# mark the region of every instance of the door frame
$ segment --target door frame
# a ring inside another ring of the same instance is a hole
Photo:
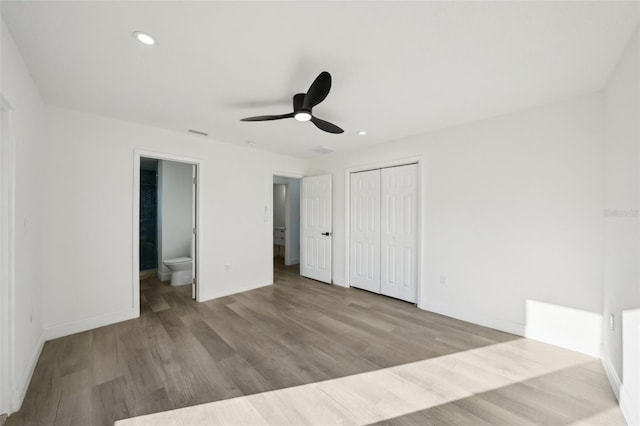
[[[274,284],[273,248],[273,188],[275,176],[298,179],[301,181],[304,176],[304,174],[299,173],[272,169],[270,172],[270,176],[267,180],[268,185],[267,188],[267,204],[265,207],[265,222],[267,222],[267,239],[267,275],[270,279],[269,283]]]
[[[345,264],[344,285],[338,284],[348,288],[351,287],[350,282],[350,238],[351,240],[350,227],[351,173],[361,172],[365,171],[411,164],[418,164],[417,192],[419,197],[417,205],[418,210],[417,214],[418,224],[417,228],[418,236],[417,256],[418,258],[417,267],[416,306],[421,307],[423,267],[422,269],[423,235],[423,230],[422,217],[424,197],[422,195],[423,156],[419,156],[409,157],[381,162],[368,163],[368,164],[346,168],[344,177],[345,207]]]
[[[135,149],[133,159],[133,210],[132,225],[133,233],[132,237],[133,245],[132,307],[136,318],[140,316],[139,237],[139,214],[140,192],[140,158],[143,157],[191,164],[196,167],[196,198],[195,202],[196,216],[196,235],[195,276],[197,281],[195,299],[196,301],[200,302],[201,286],[205,281],[200,259],[205,258],[204,253],[204,229],[203,222],[204,188],[203,190],[204,163],[202,159],[163,152],[143,150]]]
[[[15,369],[15,311],[15,198],[16,142],[12,122],[13,106],[0,94],[0,107],[3,115],[7,118],[7,122],[0,124],[6,126],[5,133],[6,138],[0,138],[0,212],[4,212],[0,217],[0,339],[0,414],[9,414],[16,410],[18,402],[14,397]]]

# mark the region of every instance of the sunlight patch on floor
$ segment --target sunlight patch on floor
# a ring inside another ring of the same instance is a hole
[[[586,362],[592,362],[593,358],[527,339],[519,339],[512,341],[360,374],[179,409],[137,417],[116,422],[118,426],[236,424],[264,425],[269,424],[287,425],[368,424],[401,416],[440,405],[579,365]]]

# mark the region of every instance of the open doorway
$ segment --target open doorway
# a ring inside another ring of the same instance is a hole
[[[199,234],[201,217],[200,210],[202,193],[199,183],[202,172],[199,160],[158,153],[136,151],[135,161],[134,198],[134,308],[140,310],[141,303],[151,310],[162,309],[163,300],[157,294],[169,294],[188,299],[199,299],[198,284],[200,280],[199,258],[202,252],[202,242]]]
[[[299,274],[300,252],[300,190],[301,178],[273,175],[273,253],[274,273],[286,271],[290,273]]]

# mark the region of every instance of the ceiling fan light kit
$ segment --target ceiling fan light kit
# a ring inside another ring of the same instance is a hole
[[[309,112],[301,111],[295,113],[294,118],[298,121],[307,121],[311,120],[312,116]]]
[[[317,77],[311,85],[307,93],[299,93],[293,96],[293,112],[279,115],[268,115],[243,118],[241,121],[264,121],[277,120],[287,118],[294,118],[298,121],[310,121],[319,129],[329,133],[338,134],[345,132],[341,128],[334,124],[313,116],[312,109],[326,98],[331,88],[331,76],[328,72],[324,71]]]

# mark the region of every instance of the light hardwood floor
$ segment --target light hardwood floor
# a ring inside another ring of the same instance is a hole
[[[210,411],[227,414],[217,418],[219,423],[326,424],[424,424],[512,425],[623,424],[623,420],[598,359],[416,309],[411,304],[358,290],[326,285],[299,277],[296,269],[277,265],[275,285],[203,303],[190,301],[190,286],[174,288],[152,279],[141,281],[141,318],[46,342],[22,409],[10,417],[6,425],[111,425],[115,420],[216,401],[203,406],[208,425],[216,422]],[[328,402],[326,395],[342,395],[340,403]],[[345,409],[347,400],[353,400],[360,409]],[[282,417],[286,406],[293,407],[289,418]],[[388,404],[390,391],[397,403]],[[151,424],[163,424],[159,416]],[[322,391],[323,399],[313,399]]]

